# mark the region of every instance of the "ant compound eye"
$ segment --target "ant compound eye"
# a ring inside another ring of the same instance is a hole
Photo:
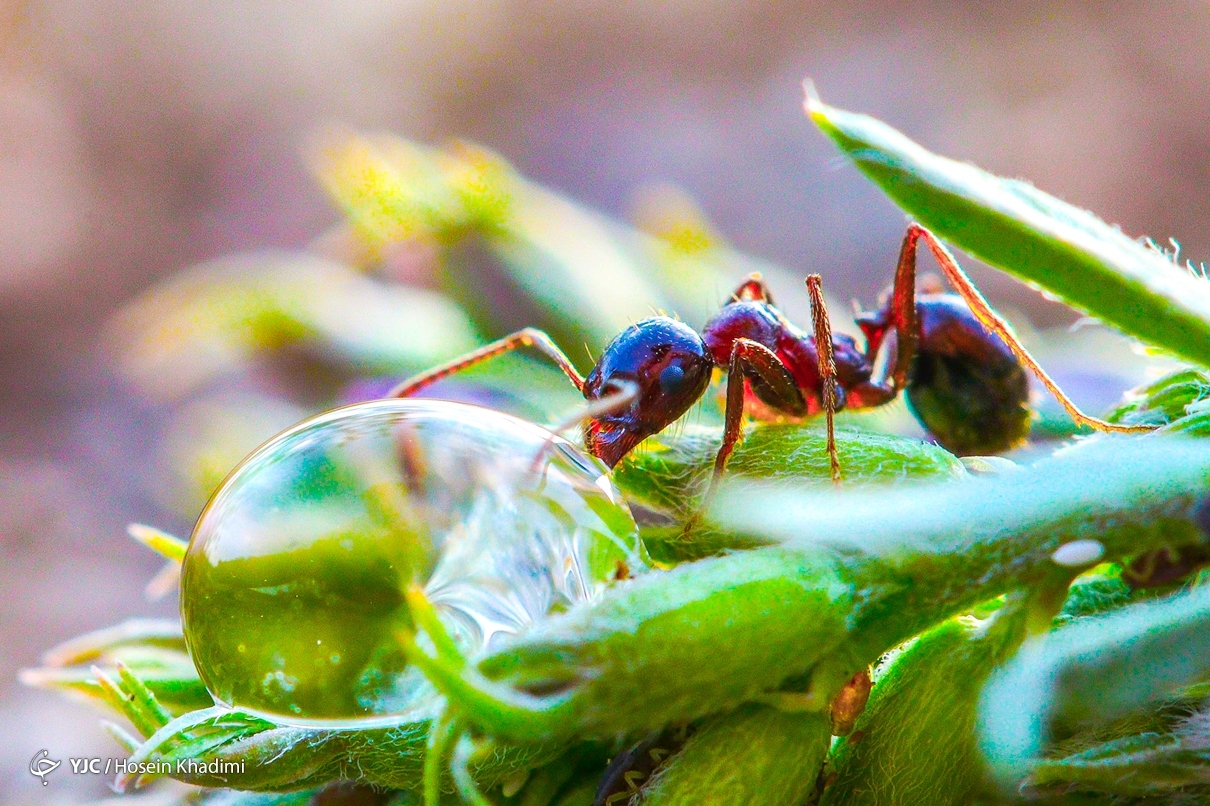
[[[658,381],[661,389],[664,393],[669,395],[674,394],[681,388],[685,378],[685,371],[680,365],[672,364],[661,371]]]
[[[184,631],[199,674],[214,698],[225,704],[271,715],[277,721],[308,726],[331,720],[392,718],[424,696],[395,637],[412,623],[402,592],[419,583],[462,652],[472,654],[550,613],[600,595],[625,566],[632,574],[644,570],[635,523],[599,465],[540,427],[489,409],[442,401],[386,400],[355,405],[314,417],[279,435],[244,461],[219,490],[199,520],[184,561],[181,596]]]

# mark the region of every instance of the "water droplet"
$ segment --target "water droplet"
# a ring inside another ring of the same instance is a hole
[[[1066,567],[1078,567],[1092,565],[1104,555],[1105,549],[1104,545],[1098,541],[1089,539],[1082,539],[1063,544],[1053,553],[1051,558],[1056,564]]]
[[[404,711],[431,692],[397,646],[395,634],[411,622],[400,592],[417,579],[458,643],[471,653],[549,613],[600,595],[621,561],[638,572],[644,568],[634,521],[601,465],[539,427],[492,410],[441,401],[388,400],[359,404],[317,416],[276,437],[243,462],[218,492],[199,521],[185,560],[182,578],[182,614],[193,658],[204,681],[217,701],[305,724],[379,718]]]

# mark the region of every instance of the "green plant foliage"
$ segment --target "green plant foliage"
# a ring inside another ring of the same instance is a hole
[[[119,667],[123,667],[138,678],[169,713],[176,715],[213,705],[213,700],[201,681],[187,652],[179,620],[134,619],[106,629],[87,634],[52,649],[43,656],[43,668],[23,670],[20,680],[26,684],[68,692],[105,703],[110,702],[96,671],[100,670],[109,680],[120,677]]]
[[[153,397],[172,399],[193,391],[218,375],[240,368],[258,354],[294,345],[310,349],[318,358],[345,365],[365,374],[419,370],[471,348],[478,337],[465,313],[447,298],[434,292],[375,281],[338,263],[303,253],[266,252],[223,259],[191,268],[127,306],[112,323],[112,336],[128,374]]]
[[[673,562],[764,544],[762,539],[722,529],[695,516],[700,511],[703,497],[711,479],[722,429],[689,426],[649,438],[641,449],[624,459],[612,476],[637,514],[645,543],[655,559]],[[837,432],[837,447],[844,472],[841,488],[884,487],[911,482],[962,480],[968,475],[961,461],[940,447],[915,440],[852,428],[840,428]],[[728,473],[733,477],[756,479],[798,488],[809,483],[830,489],[833,485],[822,423],[764,425],[750,429],[729,462]]]
[[[1145,341],[1203,366],[1210,366],[1210,284],[1176,265],[1160,251],[1132,239],[1089,213],[1057,199],[1024,182],[999,178],[969,164],[934,155],[889,126],[873,118],[840,110],[809,96],[806,109],[812,119],[858,167],[912,217],[944,239],[992,265],[1051,292],[1070,305]]]
[[[1042,746],[1057,731],[1068,731],[1097,725],[1141,709],[1184,686],[1204,679],[1210,672],[1210,588],[1202,587],[1161,601],[1136,604],[1100,618],[1087,618],[1028,644],[989,684],[980,712],[982,741],[999,779],[1010,785],[1020,780],[1041,755]],[[1120,745],[1108,757],[1119,762],[1125,749]],[[1108,751],[1102,748],[1091,752],[1090,760]]]
[[[1210,796],[1210,750],[1207,746],[1206,713],[1198,712],[1166,729],[1144,731],[1098,744],[1067,755],[1049,758],[1038,763],[1028,780],[1030,791],[1037,792],[1082,790],[1116,796],[1169,796],[1176,800],[1184,796],[1192,803]]]
[[[436,150],[388,136],[339,138],[321,153],[316,172],[349,217],[357,232],[373,247],[429,240],[443,251],[444,288],[485,323],[498,322],[498,309],[484,304],[501,298],[500,279],[535,312],[535,320],[528,323],[549,330],[557,341],[600,348],[630,323],[649,314],[653,307],[695,316],[705,312],[700,289],[714,287],[718,276],[715,263],[686,256],[670,263],[656,239],[623,227],[521,177],[502,158],[478,146],[461,142],[447,150]],[[482,270],[481,252],[467,250],[474,238],[503,270],[495,278]]]
[[[683,748],[644,787],[638,802],[644,806],[690,806],[707,803],[743,803],[755,806],[800,806],[815,786],[817,772],[827,751],[831,737],[831,726],[826,716],[818,713],[789,713],[765,706],[746,706],[734,712],[714,717],[704,722],[688,740]]]
[[[1128,394],[1125,402],[1109,414],[1111,421],[1127,424],[1144,424],[1154,426],[1168,432],[1183,433],[1190,436],[1204,436],[1210,433],[1207,427],[1207,413],[1210,409],[1210,376],[1200,370],[1190,368],[1174,372],[1148,385],[1132,391]]]
[[[1115,564],[1107,564],[1082,575],[1073,582],[1068,591],[1067,598],[1061,610],[1054,618],[1054,627],[1063,626],[1091,616],[1110,611],[1145,597],[1145,593],[1134,590],[1121,578],[1121,567]]]
[[[166,775],[195,786],[185,801],[208,806],[601,805],[597,790],[612,760],[641,759],[642,739],[676,737],[643,771],[611,769],[627,789],[607,805],[730,803],[775,804],[1189,804],[1210,799],[1210,590],[1200,569],[1210,557],[1210,445],[1188,437],[1210,435],[1210,374],[1188,366],[1131,392],[1109,419],[1157,429],[1143,438],[1093,436],[1053,452],[1036,442],[1009,459],[956,456],[923,440],[885,433],[908,415],[903,403],[838,416],[839,483],[833,482],[822,420],[748,424],[723,478],[711,487],[722,427],[717,385],[691,413],[609,470],[574,444],[584,398],[550,362],[526,353],[499,356],[430,390],[479,402],[369,401],[307,418],[326,405],[381,395],[395,381],[526,325],[547,329],[575,363],[657,309],[700,326],[747,271],[790,276],[732,250],[675,188],[649,190],[630,228],[530,182],[499,156],[469,143],[434,149],[389,136],[338,134],[313,151],[313,169],[347,219],[304,252],[252,254],[193,267],[127,306],[110,329],[126,372],[150,395],[173,405],[157,491],[190,518],[209,499],[189,544],[146,526],[131,533],[169,561],[150,589],[167,593],[183,566],[183,621],[134,620],[57,646],[21,680],[95,702],[120,720],[105,727],[138,764],[114,784],[129,791]],[[881,123],[809,100],[808,110],[822,130],[906,211],[946,240],[1184,361],[1210,367],[1210,285],[1175,266],[1169,256],[1038,190],[929,153]],[[1082,337],[1100,368],[1121,360],[1124,337]],[[1073,341],[1045,337],[1042,358],[1071,357]],[[786,301],[788,318],[807,324],[806,294]],[[950,412],[955,430],[967,425],[978,397]],[[863,714],[861,680],[874,664],[875,687]],[[1051,438],[1071,436],[1071,423],[1051,417]],[[533,423],[561,424],[568,442]]]
[[[1210,455],[1200,443],[1171,440],[1109,439],[1007,476],[901,492],[837,494],[742,490],[719,501],[718,517],[730,528],[767,537],[781,544],[689,563],[612,588],[597,602],[545,619],[469,668],[410,646],[407,653],[462,713],[490,734],[520,740],[641,733],[755,700],[809,671],[811,691],[804,700],[820,708],[854,673],[897,644],[941,620],[1019,587],[1063,593],[1072,577],[1101,559],[1111,560],[1168,545],[1202,544],[1207,540],[1197,514],[1210,480]],[[1060,548],[1074,544],[1083,560],[1077,564]],[[678,681],[672,690],[650,685],[661,678]],[[1085,480],[1093,471],[1100,483],[1093,488]]]
[[[961,806],[991,788],[975,738],[976,707],[983,684],[996,666],[1011,656],[1026,634],[1027,597],[1019,594],[984,619],[964,615],[931,628],[898,653],[877,678],[869,703],[852,734],[840,739],[831,761],[821,806],[912,806],[925,803],[935,806]]]

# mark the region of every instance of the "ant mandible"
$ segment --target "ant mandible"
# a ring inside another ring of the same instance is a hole
[[[925,228],[913,222],[903,240],[892,291],[879,310],[855,317],[867,340],[864,351],[850,335],[832,333],[818,273],[806,277],[814,327],[810,336],[791,324],[774,305],[760,274],[751,274],[699,334],[683,322],[661,315],[639,321],[614,338],[585,379],[546,333],[529,327],[401,383],[389,395],[403,398],[461,370],[518,347],[533,346],[555,362],[591,404],[581,416],[585,448],[611,468],[646,438],[659,432],[683,415],[706,391],[716,366],[728,372],[723,439],[715,460],[714,482],[720,477],[741,435],[745,407],[758,419],[798,419],[824,412],[827,422],[827,445],[833,480],[841,478],[832,418],[837,410],[871,408],[892,401],[902,389],[915,416],[938,443],[955,454],[996,453],[1012,447],[1025,439],[1030,421],[1028,371],[1032,371],[1078,424],[1109,432],[1143,432],[1149,427],[1112,424],[1083,413],[1044,371],[985,300],[945,246]],[[957,293],[916,293],[916,246],[923,240]],[[891,333],[895,340],[887,371],[875,379],[875,358]]]

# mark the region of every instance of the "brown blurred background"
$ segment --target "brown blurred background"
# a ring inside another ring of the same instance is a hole
[[[159,562],[123,535],[124,523],[136,519],[187,534],[190,522],[161,508],[148,493],[162,414],[119,377],[99,340],[106,317],[132,296],[185,265],[243,248],[304,245],[339,219],[300,158],[300,144],[321,124],[383,129],[431,143],[462,135],[498,150],[528,175],[590,206],[624,217],[643,183],[668,180],[686,189],[737,248],[804,273],[819,270],[835,296],[871,299],[887,284],[905,220],[804,120],[799,83],[810,74],[826,101],[879,116],[932,149],[1035,184],[1139,235],[1179,239],[1188,258],[1210,258],[1210,125],[1210,5],[1200,2],[714,2],[620,3],[392,0],[83,2],[0,2],[0,643],[0,803],[80,803],[107,796],[101,777],[59,774],[45,790],[26,768],[43,746],[54,757],[118,754],[89,711],[16,684],[14,675],[53,643],[130,615],[173,612],[174,602],[145,603],[140,590]],[[1068,323],[1075,315],[1000,275],[976,268],[975,277],[996,304],[1023,311],[1039,326]],[[1118,394],[1089,384],[1076,395],[1095,409]]]

